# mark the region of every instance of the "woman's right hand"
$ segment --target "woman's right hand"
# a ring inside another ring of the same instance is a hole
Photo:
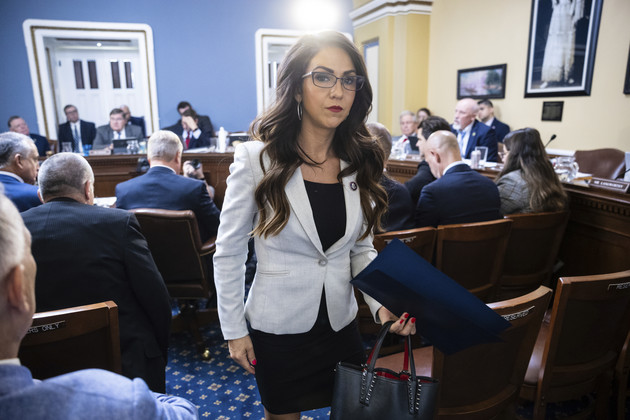
[[[253,374],[255,373],[254,367],[256,364],[256,360],[251,339],[248,335],[241,338],[228,341],[229,356],[247,371]]]

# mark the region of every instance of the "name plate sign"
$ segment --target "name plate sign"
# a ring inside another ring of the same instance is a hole
[[[89,156],[103,156],[110,155],[112,154],[112,150],[108,148],[104,148],[104,149],[94,149],[89,151]]]
[[[52,323],[34,326],[31,326],[28,331],[27,334],[32,334],[54,330],[65,327],[66,321],[62,320],[60,321],[54,322]]]
[[[618,192],[623,193],[627,193],[630,187],[630,182],[626,181],[613,180],[593,177],[589,182],[589,186],[595,188],[599,188]]]

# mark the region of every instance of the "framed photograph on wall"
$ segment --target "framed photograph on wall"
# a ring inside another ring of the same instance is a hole
[[[629,52],[625,78],[624,87],[624,94],[630,94],[630,50]]]
[[[465,69],[458,70],[457,85],[457,99],[468,98],[482,99],[497,98],[505,98],[506,75],[507,64],[489,66]]]
[[[564,96],[586,96],[590,94],[600,19],[603,0],[532,0],[526,81],[525,90],[525,97]]]

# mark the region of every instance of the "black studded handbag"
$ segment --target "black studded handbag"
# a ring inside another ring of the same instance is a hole
[[[366,363],[361,366],[343,362],[339,362],[336,368],[330,420],[360,420],[433,419],[436,412],[438,393],[438,381],[429,377],[416,376],[410,337],[406,337],[405,352],[403,371],[395,372],[385,368],[375,368],[376,360],[386,335],[393,321],[384,324],[373,349]]]

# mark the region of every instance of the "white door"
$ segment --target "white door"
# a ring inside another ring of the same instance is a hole
[[[143,92],[138,87],[139,54],[137,49],[96,49],[65,47],[59,47],[50,50],[52,76],[54,85],[56,108],[58,112],[59,123],[65,122],[63,107],[68,104],[76,105],[81,119],[94,122],[98,125],[108,124],[109,120],[109,113],[113,108],[117,108],[122,105],[127,105],[134,116],[145,116]]]
[[[152,31],[150,25],[106,22],[63,21],[28,19],[23,22],[23,27],[37,117],[37,131],[52,139],[56,138],[57,125],[66,121],[62,108],[69,103],[77,106],[81,118],[102,125],[108,123],[110,110],[124,104],[129,106],[133,116],[144,116],[147,136],[159,126],[153,40]]]

